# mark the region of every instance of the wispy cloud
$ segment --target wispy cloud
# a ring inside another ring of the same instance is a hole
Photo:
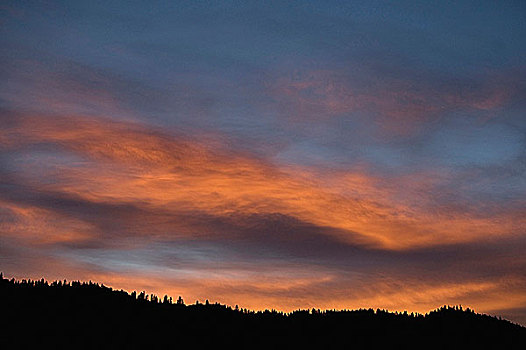
[[[286,114],[292,118],[292,122],[303,119],[315,122],[329,118],[340,118],[352,115],[366,115],[375,123],[382,133],[393,134],[398,136],[413,132],[426,123],[436,121],[445,113],[457,110],[470,109],[481,111],[490,111],[503,106],[522,89],[516,79],[490,76],[481,81],[460,80],[431,83],[427,80],[417,80],[376,76],[365,76],[359,69],[355,72],[343,70],[299,70],[273,78],[267,83],[269,93],[280,102]]]
[[[360,170],[328,173],[322,180],[308,169],[293,167],[279,167],[267,161],[224,147],[211,148],[192,137],[174,136],[136,123],[118,122],[101,118],[10,115],[4,117],[6,128],[1,132],[5,150],[25,152],[46,143],[58,151],[80,157],[77,163],[58,165],[47,172],[34,173],[34,163],[25,164],[14,184],[7,184],[8,192],[19,193],[10,198],[27,198],[27,193],[48,210],[55,210],[101,222],[121,220],[121,227],[135,226],[125,222],[136,222],[134,231],[146,231],[136,219],[138,215],[167,234],[216,234],[224,228],[246,231],[257,229],[258,222],[281,222],[280,216],[291,218],[284,227],[318,226],[321,231],[344,242],[369,245],[389,249],[404,249],[410,247],[453,243],[515,234],[524,221],[510,213],[486,213],[485,217],[467,212],[457,212],[450,207],[433,206],[433,185],[433,174],[417,175],[389,179],[395,186]],[[205,230],[188,228],[209,217],[207,226],[216,224],[215,229]],[[171,216],[196,218],[179,222],[167,218]],[[410,188],[410,192],[400,193],[397,188]],[[109,216],[105,206],[113,211]]]

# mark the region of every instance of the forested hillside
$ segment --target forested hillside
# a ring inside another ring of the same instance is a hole
[[[49,283],[42,279],[38,281],[0,279],[0,330],[1,338],[0,349],[35,347],[51,343],[53,348],[217,348],[224,345],[236,348],[402,348],[462,348],[468,346],[524,349],[526,344],[526,328],[498,318],[478,314],[471,310],[458,307],[443,307],[424,315],[419,314],[397,313],[369,309],[336,311],[332,310],[300,310],[287,314],[272,310],[257,312],[208,302],[186,305],[181,297],[175,300],[167,296],[161,298],[143,293],[118,291],[96,283],[57,281]]]

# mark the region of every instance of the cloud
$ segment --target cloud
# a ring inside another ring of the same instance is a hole
[[[521,220],[509,213],[488,214],[484,217],[457,211],[442,205],[433,207],[432,194],[426,194],[436,179],[432,175],[414,174],[385,181],[369,174],[362,169],[324,174],[323,178],[308,168],[277,166],[270,162],[216,142],[213,147],[198,140],[198,136],[170,134],[138,123],[113,121],[106,118],[20,115],[4,113],[2,120],[7,127],[0,132],[4,152],[15,155],[31,152],[49,144],[60,159],[64,153],[78,157],[78,162],[67,164],[56,163],[55,169],[47,169],[30,157],[16,168],[12,183],[7,182],[7,200],[10,193],[19,193],[10,200],[29,202],[28,198],[39,206],[103,227],[105,231],[160,232],[175,236],[211,235],[222,227],[236,227],[232,232],[264,232],[279,222],[277,228],[287,231],[314,229],[342,242],[392,249],[405,249],[417,246],[428,246],[514,235],[520,230]],[[5,159],[7,170],[17,162],[9,154]],[[45,171],[37,174],[35,167]],[[145,228],[141,221],[153,227]],[[263,230],[252,225],[263,225]],[[399,189],[409,189],[403,194]]]
[[[430,83],[432,76],[424,77],[403,78],[363,72],[357,68],[353,70],[315,69],[297,69],[291,72],[269,78],[267,85],[269,94],[276,99],[285,113],[291,118],[293,123],[304,119],[310,122],[317,122],[333,118],[347,118],[351,115],[360,121],[365,114],[370,122],[376,125],[380,134],[386,136],[408,136],[428,123],[436,121],[445,113],[465,109],[483,112],[495,110],[505,105],[524,88],[514,79],[503,73],[491,74],[479,80],[460,79]]]

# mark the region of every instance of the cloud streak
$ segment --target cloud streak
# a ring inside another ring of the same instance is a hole
[[[267,84],[269,93],[277,99],[286,113],[294,120],[305,118],[312,121],[328,118],[341,118],[350,114],[367,114],[385,135],[406,136],[427,123],[436,121],[445,113],[455,110],[466,109],[485,112],[501,108],[520,91],[525,89],[514,79],[498,77],[493,78],[485,77],[484,81],[445,81],[441,83],[429,84],[427,80],[416,80],[397,78],[365,76],[360,70],[352,71],[324,69],[320,70],[300,70],[270,79]]]
[[[171,215],[182,218],[187,213],[200,213],[196,217],[209,217],[219,225],[236,226],[245,231],[255,229],[252,222],[271,221],[274,214],[292,218],[290,225],[316,225],[343,242],[368,245],[390,249],[399,249],[508,236],[516,233],[523,223],[518,214],[502,213],[488,218],[440,206],[427,208],[425,213],[410,203],[421,202],[431,205],[432,198],[423,194],[426,189],[432,188],[433,178],[419,177],[392,179],[396,185],[388,185],[360,170],[327,174],[322,182],[307,169],[278,167],[263,159],[253,158],[249,155],[219,147],[213,148],[182,136],[173,136],[139,124],[84,117],[39,117],[11,115],[3,119],[10,126],[2,131],[3,146],[5,150],[22,152],[38,145],[46,144],[60,152],[64,152],[80,158],[75,166],[63,165],[48,173],[41,173],[36,177],[27,170],[19,177],[28,182],[21,185],[33,187],[33,199],[51,210],[61,208],[64,213],[69,211],[74,215],[103,216],[106,209],[95,206],[115,206],[110,211],[117,219],[122,211],[122,226],[128,218],[125,211],[117,208],[129,208],[174,234],[193,234],[192,229],[165,218]],[[413,190],[402,198],[394,187],[400,186],[409,187],[403,183],[411,181]],[[6,184],[8,189],[17,186]],[[14,191],[24,191],[23,186]]]

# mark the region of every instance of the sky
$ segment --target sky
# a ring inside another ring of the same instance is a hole
[[[295,1],[277,2],[227,1],[7,1],[0,8],[0,269],[6,277],[91,280],[120,289],[183,297],[187,303],[208,300],[255,310],[270,308],[287,311],[301,308],[340,309],[368,308],[425,312],[445,304],[465,306],[526,325],[526,3],[522,1]]]

